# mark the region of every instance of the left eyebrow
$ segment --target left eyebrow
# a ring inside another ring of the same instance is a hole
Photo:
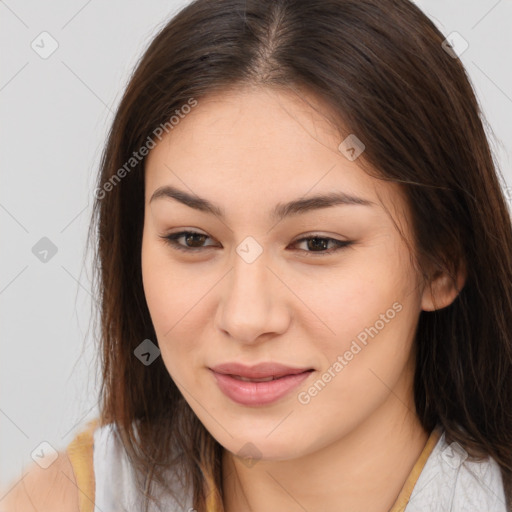
[[[331,193],[313,196],[306,199],[301,198],[285,203],[278,203],[270,213],[270,217],[275,220],[281,220],[286,217],[305,213],[316,210],[335,206],[346,205],[352,205],[373,207],[378,205],[372,201],[342,192],[331,192]],[[207,199],[189,193],[171,186],[161,186],[152,194],[149,203],[159,198],[174,199],[190,207],[204,212],[213,214],[222,219],[225,219],[225,215],[224,210]]]
[[[342,192],[333,192],[328,194],[318,195],[305,199],[297,199],[284,204],[278,203],[271,214],[272,218],[279,221],[288,216],[292,215],[303,214],[313,210],[322,209],[335,206],[348,205],[365,206],[370,207],[377,206],[377,204],[367,199],[362,198]]]

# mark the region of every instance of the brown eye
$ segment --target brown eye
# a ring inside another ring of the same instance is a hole
[[[209,238],[206,234],[190,231],[184,231],[161,237],[174,248],[179,250],[191,252],[201,250],[201,249],[211,247],[209,246],[203,246],[204,242]],[[179,242],[182,237],[184,241],[184,244]]]
[[[306,249],[299,249],[306,253],[312,253],[319,256],[331,254],[345,247],[349,246],[354,242],[350,241],[342,241],[328,237],[324,237],[313,235],[314,236],[307,237],[297,240],[294,244],[306,242]],[[334,247],[328,249],[329,243],[334,242]],[[308,254],[309,256],[313,254]]]
[[[200,247],[204,242],[205,238],[208,236],[196,233],[188,233],[190,234],[183,235],[185,242],[188,246],[195,247]]]

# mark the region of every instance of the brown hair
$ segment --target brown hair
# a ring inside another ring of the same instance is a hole
[[[132,462],[147,478],[141,489],[151,500],[150,482],[166,483],[164,471],[179,463],[194,489],[194,507],[198,512],[222,510],[221,447],[201,424],[173,382],[160,357],[147,367],[134,356],[134,349],[145,339],[157,340],[143,292],[140,258],[144,211],[144,158],[127,168],[126,163],[181,106],[212,93],[251,84],[308,90],[329,103],[340,128],[359,137],[367,147],[359,160],[383,179],[400,184],[412,211],[415,252],[424,269],[432,265],[454,277],[462,265],[468,270],[465,285],[451,305],[433,312],[421,311],[415,341],[417,358],[414,391],[417,414],[427,432],[440,423],[449,441],[457,441],[471,455],[491,455],[502,469],[510,511],[512,460],[512,231],[511,220],[483,126],[483,116],[461,61],[448,54],[441,46],[445,37],[418,7],[406,0],[196,0],[180,11],[152,41],[136,67],[117,110],[104,152],[89,237],[97,236],[95,290],[101,303],[101,350],[102,360],[101,423],[115,423]]]

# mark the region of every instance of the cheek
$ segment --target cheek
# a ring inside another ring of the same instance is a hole
[[[420,310],[420,299],[415,290],[416,277],[413,272],[407,251],[393,239],[387,244],[375,245],[375,250],[361,251],[361,257],[350,268],[343,268],[338,278],[331,276],[327,294],[321,299],[319,295],[315,297],[318,314],[329,328],[329,332],[323,328],[324,335],[315,337],[315,349],[323,354],[324,370],[331,368],[331,374],[344,375],[333,387],[341,386],[348,389],[367,388],[379,378],[372,374],[372,370],[386,382],[394,382],[408,361]]]
[[[310,422],[313,430],[318,423],[326,425],[326,438],[330,436],[334,439],[345,429],[349,431],[371,414],[389,398],[392,389],[396,394],[398,402],[407,403],[406,390],[401,383],[408,370],[415,329],[419,312],[418,299],[405,287],[398,287],[388,274],[377,287],[369,278],[355,277],[353,281],[344,280],[345,288],[336,295],[340,305],[334,306],[327,300],[328,310],[335,335],[311,336],[314,351],[321,354],[323,363],[316,380],[300,390],[297,399],[304,414],[304,422]],[[338,419],[333,421],[333,412]]]
[[[374,334],[376,329],[369,329],[374,325],[379,332],[390,331],[389,326],[400,324],[406,315],[402,311],[409,303],[414,304],[418,301],[414,290],[416,278],[412,270],[408,255],[408,251],[393,238],[378,240],[371,245],[363,248],[348,259],[348,264],[335,269],[330,269],[320,281],[315,276],[315,282],[310,282],[308,287],[312,305],[329,328],[334,338],[338,338],[343,346],[344,340],[352,339],[360,334],[359,338],[364,344],[365,336],[369,336],[368,329]]]
[[[212,286],[207,276],[203,279],[193,278],[189,272],[181,271],[180,266],[173,261],[165,248],[153,243],[143,241],[141,261],[144,291],[148,307],[157,338],[162,357],[166,366],[171,374],[178,375],[184,362],[193,364],[197,354],[199,353],[201,340],[200,329],[204,320],[200,320],[197,316],[206,317],[208,304],[207,295]]]

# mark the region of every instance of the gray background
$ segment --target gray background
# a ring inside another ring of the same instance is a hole
[[[79,428],[98,414],[97,404],[98,376],[90,323],[94,304],[90,294],[90,261],[84,259],[85,243],[92,202],[92,194],[101,151],[114,112],[133,66],[159,27],[187,1],[113,1],[85,0],[44,2],[10,0],[0,2],[0,43],[2,47],[0,83],[1,150],[0,227],[2,234],[0,276],[1,349],[0,384],[0,489],[20,477],[25,467],[32,462],[31,453],[44,440],[58,450],[64,449]],[[456,30],[470,45],[461,56],[493,133],[491,143],[504,177],[504,188],[512,185],[512,33],[512,0],[422,0],[417,2],[446,36]],[[44,236],[57,248],[56,254],[34,254],[33,249]],[[53,43],[47,36],[39,36],[46,30],[58,44],[57,50],[45,60],[31,47],[33,41],[39,52],[48,51]]]

